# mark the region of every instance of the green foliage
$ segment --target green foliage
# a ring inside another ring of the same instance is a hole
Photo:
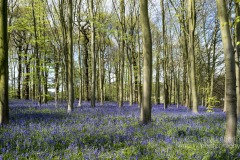
[[[217,98],[218,97],[212,96],[214,97],[209,97],[207,101],[207,112],[213,112],[214,107],[215,109],[216,104],[220,102]]]

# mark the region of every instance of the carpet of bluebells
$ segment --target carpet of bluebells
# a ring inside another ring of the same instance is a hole
[[[40,107],[31,101],[24,101],[10,100],[10,125],[0,127],[0,159],[83,159],[93,160],[98,159],[150,159],[180,159],[184,160],[189,159],[240,159],[240,153],[239,136],[238,139],[238,144],[230,148],[223,145],[223,137],[225,130],[225,115],[219,108],[210,113],[206,112],[204,107],[199,107],[200,113],[195,115],[185,107],[181,106],[177,107],[173,105],[164,110],[162,105],[153,105],[152,110],[152,122],[148,125],[140,125],[139,120],[140,110],[137,105],[129,106],[126,102],[123,108],[119,108],[116,103],[108,102],[101,107],[99,103],[95,108],[91,108],[89,102],[84,102],[81,107],[75,107],[73,112],[68,115],[66,107],[67,103],[62,103],[57,109],[52,101]],[[77,102],[73,105],[77,106]],[[238,136],[240,131],[238,128]]]

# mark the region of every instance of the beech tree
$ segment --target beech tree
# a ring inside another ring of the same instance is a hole
[[[151,108],[152,102],[151,104],[152,86],[152,42],[150,26],[148,14],[148,0],[140,0],[140,21],[142,29],[143,47],[143,62],[144,60],[143,69],[143,100],[141,110],[141,122],[144,124],[146,124],[150,122],[151,120],[151,112],[152,106]]]
[[[230,145],[234,145],[236,142],[237,121],[237,117],[236,98],[236,88],[235,69],[234,48],[233,49],[232,41],[230,33],[229,18],[225,0],[217,0],[218,17],[220,21],[220,27],[224,52],[225,66],[225,85],[226,93],[225,91],[226,117],[226,128],[224,140],[225,144]]]
[[[5,124],[7,124],[9,121],[9,117],[8,90],[8,42],[7,35],[8,37],[7,24],[7,1],[5,0],[1,0],[0,3],[0,46],[0,125]]]

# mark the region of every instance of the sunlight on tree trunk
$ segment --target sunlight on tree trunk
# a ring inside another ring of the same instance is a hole
[[[149,124],[147,123],[151,122],[151,104],[152,84],[152,43],[150,27],[148,15],[148,0],[140,0],[140,20],[142,28],[143,42],[143,58],[144,62],[143,67],[143,100],[141,110],[141,122],[144,124]]]

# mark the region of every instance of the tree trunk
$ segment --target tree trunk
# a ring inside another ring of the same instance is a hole
[[[123,106],[124,90],[124,84],[123,86],[124,82],[123,83],[124,79],[124,66],[125,50],[125,42],[124,38],[125,32],[125,0],[120,0],[120,10],[121,22],[120,22],[122,27],[121,34],[121,40],[120,44],[121,42],[120,53],[120,74],[119,81],[120,79],[119,88],[119,107],[122,107]]]
[[[140,119],[143,124],[149,124],[147,123],[151,122],[151,104],[152,84],[152,43],[150,27],[148,15],[148,0],[140,0],[140,19],[142,28],[143,42],[143,57],[144,61],[143,68],[143,93],[143,100],[141,110],[141,117]]]
[[[19,44],[18,49],[18,79],[17,84],[18,82],[17,95],[17,99],[21,99],[21,86],[22,72],[22,46],[23,45]]]
[[[95,44],[95,32],[94,15],[94,9],[93,0],[90,1],[90,5],[91,19],[92,19],[91,22],[91,55],[92,61],[91,60],[92,65],[91,63],[92,71],[92,76],[91,83],[92,81],[91,88],[91,107],[95,107],[95,96],[96,80],[96,61]]]
[[[73,57],[73,24],[72,7],[72,0],[68,0],[68,34],[67,39],[68,43],[68,59],[67,63],[68,67],[67,70],[68,92],[68,113],[72,112],[73,110],[74,97],[73,80],[73,62],[74,64]]]
[[[160,77],[160,57],[158,53],[157,57],[157,61],[156,64],[157,62],[156,67],[156,79],[155,94],[155,104],[160,104],[160,81],[159,83]]]
[[[58,107],[59,95],[59,71],[60,63],[59,65],[60,61],[59,63],[60,59],[59,54],[58,55],[56,51],[55,53],[55,65],[54,69],[55,75],[54,81],[55,87],[55,107]]]
[[[90,100],[89,95],[89,72],[88,57],[88,42],[89,42],[85,34],[84,39],[85,37],[84,42],[84,47],[85,51],[84,56],[84,77],[85,93],[85,100],[89,101]]]
[[[5,124],[7,124],[9,121],[9,112],[8,91],[8,42],[7,35],[8,37],[7,24],[7,1],[5,0],[1,0],[0,3],[0,46],[0,89],[0,125]]]
[[[28,59],[28,53],[27,55],[28,47],[29,46],[28,44],[25,50],[25,72],[24,87],[24,98],[27,100],[29,100],[30,96],[30,89],[29,84],[30,86],[29,82],[30,84],[30,62],[31,58]]]
[[[236,66],[235,65],[236,69],[236,85],[237,89],[236,87],[237,104],[237,115],[239,118],[240,114],[240,70],[239,66],[240,67],[239,63],[240,49],[240,22],[236,19],[239,18],[240,14],[240,7],[239,2],[238,2],[235,0],[235,12],[236,16],[235,20],[236,18],[235,33],[235,43],[236,47],[235,58],[236,64],[235,62]]]
[[[236,142],[237,121],[236,104],[236,84],[235,69],[234,50],[230,33],[229,22],[227,9],[225,0],[217,0],[218,17],[219,17],[220,22],[220,26],[222,38],[224,53],[225,59],[224,57],[225,62],[225,66],[226,94],[225,100],[226,102],[226,129],[225,134],[224,141],[226,145],[234,145]]]
[[[194,40],[194,36],[196,24],[196,17],[195,4],[195,0],[188,0],[188,13],[189,31],[189,42],[188,49],[190,64],[190,84],[192,99],[192,112],[197,113],[198,111],[198,102],[196,82],[195,65]]]
[[[37,24],[35,12],[34,1],[32,1],[32,14],[33,18],[34,30],[35,44],[34,49],[34,53],[36,57],[35,56],[36,60],[36,75],[37,73],[36,77],[38,80],[37,84],[38,100],[38,105],[41,106],[42,100],[41,86],[41,82],[40,67],[40,60],[41,56],[39,52],[38,36],[37,31]]]
[[[167,65],[168,61],[168,57],[166,52],[167,48],[167,41],[166,36],[165,19],[165,15],[164,0],[161,0],[162,17],[162,28],[163,44],[163,68],[164,84],[164,108],[165,110],[168,106],[169,102],[169,94],[168,77],[168,73],[167,69],[168,67]]]

